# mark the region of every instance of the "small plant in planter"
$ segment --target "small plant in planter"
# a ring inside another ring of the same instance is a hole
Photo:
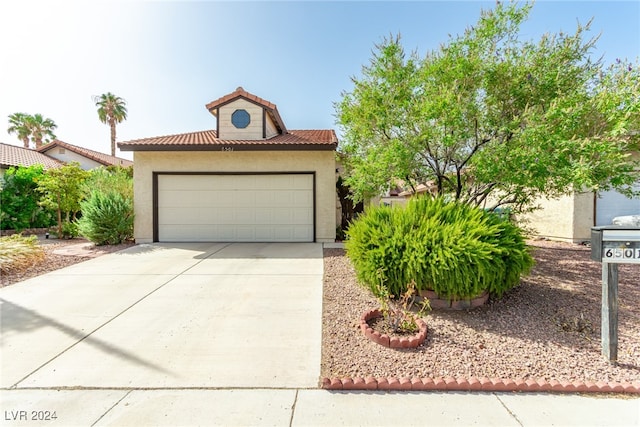
[[[406,207],[389,207],[383,206],[371,208],[353,222],[347,232],[346,251],[353,264],[359,280],[375,294],[377,283],[383,282],[391,295],[403,295],[411,282],[420,291],[432,290],[441,298],[447,298],[452,301],[472,299],[486,292],[499,297],[506,291],[519,284],[521,275],[528,273],[534,263],[520,230],[506,219],[481,209],[457,202],[448,202],[441,198],[419,197],[410,201]]]
[[[377,284],[375,294],[380,304],[380,310],[382,314],[382,324],[380,329],[388,333],[395,334],[414,334],[419,331],[418,318],[430,309],[428,298],[423,300],[417,312],[411,310],[416,304],[416,292],[415,283],[411,282],[407,287],[407,290],[395,301],[394,296],[390,294],[387,288],[381,284]]]

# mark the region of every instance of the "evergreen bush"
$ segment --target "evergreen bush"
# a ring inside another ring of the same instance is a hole
[[[133,237],[133,224],[134,216],[132,199],[124,196],[120,193],[116,191],[110,191],[106,192],[98,191],[93,191],[87,199],[81,203],[82,217],[77,221],[79,233],[97,245],[114,244],[118,244],[130,239]]]
[[[396,298],[406,292],[409,283],[414,282],[418,290],[433,289],[437,294],[454,300],[472,298],[486,291],[498,297],[519,283],[521,275],[528,273],[534,262],[527,247],[520,229],[504,218],[484,210],[457,202],[448,202],[440,198],[419,197],[409,201],[405,207],[372,207],[352,223],[347,233],[346,251],[354,266],[359,280],[375,293],[378,286],[384,285]]]

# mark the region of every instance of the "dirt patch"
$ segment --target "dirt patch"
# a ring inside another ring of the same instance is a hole
[[[601,354],[600,339],[601,279],[601,264],[590,260],[590,249],[583,246],[553,242],[531,242],[537,264],[530,275],[500,300],[491,300],[484,306],[461,312],[436,310],[423,317],[429,330],[426,341],[415,349],[388,349],[368,340],[359,330],[359,320],[363,313],[378,306],[376,299],[365,289],[357,284],[352,266],[341,249],[324,249],[325,274],[324,279],[322,354],[321,377],[475,377],[577,381],[640,382],[640,265],[621,265],[619,280],[619,328],[618,363],[610,364]]]

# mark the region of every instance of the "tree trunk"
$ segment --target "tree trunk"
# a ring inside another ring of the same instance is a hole
[[[116,155],[116,128],[115,123],[111,123],[110,125],[111,143],[111,155],[114,156]]]
[[[60,206],[61,198],[59,192],[57,195],[58,208],[57,206],[58,226],[58,239],[62,239],[62,212]]]
[[[30,142],[28,137],[25,137],[23,140],[24,148],[27,148],[28,149],[30,145]]]

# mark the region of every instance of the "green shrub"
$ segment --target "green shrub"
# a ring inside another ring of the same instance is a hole
[[[85,237],[97,245],[112,244],[118,244],[130,239],[133,237],[133,223],[134,217],[132,200],[115,191],[103,192],[93,191],[87,199],[81,203],[81,207],[83,216],[77,222],[80,233]]]
[[[0,272],[5,273],[12,271],[17,271],[26,269],[34,263],[44,257],[44,252],[42,248],[39,244],[36,236],[32,236],[24,237],[18,233],[14,235],[0,238]]]
[[[60,239],[73,239],[79,236],[79,231],[77,223],[69,221],[64,220],[61,225],[60,229],[60,234],[57,227],[53,232],[53,234]]]
[[[359,280],[375,292],[379,284],[386,286],[392,295],[399,296],[405,292],[409,283],[414,282],[418,290],[432,289],[440,295],[453,299],[466,299],[487,291],[494,295],[499,296],[519,283],[521,275],[527,273],[533,265],[533,261],[520,230],[507,220],[484,210],[455,202],[447,202],[439,198],[420,197],[411,200],[405,207],[371,207],[353,223],[347,232],[346,251],[354,266]]]
[[[10,167],[0,181],[0,228],[4,230],[9,229],[14,229],[19,231],[30,228],[50,227],[56,223],[55,212],[39,205],[41,194],[36,190],[37,186],[36,180],[45,174],[42,165],[34,165],[29,167]]]
[[[83,188],[86,197],[89,197],[93,191],[97,191],[105,193],[112,191],[118,192],[126,198],[133,199],[133,190],[132,167],[109,166],[108,168],[102,167],[91,170],[89,177],[84,183]]]

